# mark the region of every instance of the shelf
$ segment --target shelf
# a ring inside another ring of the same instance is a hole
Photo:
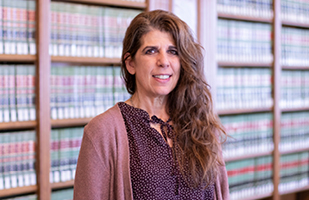
[[[289,26],[297,27],[302,28],[309,28],[309,24],[307,23],[308,24],[304,23],[294,22],[283,20],[282,23],[282,25]]]
[[[246,159],[259,157],[268,156],[272,154],[272,151],[270,151],[266,152],[253,154],[249,154],[241,156],[233,157],[229,158],[225,158],[224,161],[227,162],[235,161],[240,160]]]
[[[304,191],[309,190],[309,185],[299,188],[291,190],[283,191],[285,192],[280,192],[280,195],[291,194],[292,193],[296,193]]]
[[[221,67],[272,67],[272,63],[267,63],[261,62],[263,63],[255,62],[257,63],[247,62],[220,62],[222,61],[218,62],[218,66]]]
[[[34,186],[19,187],[8,189],[0,190],[0,197],[4,197],[19,195],[24,194],[33,193],[37,191],[37,185],[32,185]]]
[[[218,115],[231,115],[240,114],[253,113],[264,112],[268,112],[272,111],[272,108],[254,108],[250,109],[237,109],[221,110],[217,111]]]
[[[116,6],[121,7],[132,8],[145,9],[147,7],[146,3],[136,2],[132,1],[110,0],[67,0],[67,2],[74,2],[78,3],[95,4],[99,5]]]
[[[16,122],[1,122],[0,125],[0,130],[6,130],[23,129],[31,129],[36,127],[37,123],[36,121],[20,121]]]
[[[253,17],[249,16],[237,15],[232,14],[218,13],[218,17],[220,18],[227,19],[232,19],[237,20],[250,21],[259,22],[268,23],[272,23],[272,18]]]
[[[51,56],[51,61],[54,62],[61,62],[79,64],[89,64],[102,65],[111,64],[111,65],[115,64],[119,65],[121,64],[120,59],[121,58],[106,58],[100,57],[102,58],[96,57],[75,57],[57,56]]]
[[[63,182],[51,183],[51,188],[54,189],[60,189],[64,188],[73,187],[74,185],[74,180],[70,180],[70,181]]]
[[[309,107],[300,107],[298,108],[283,108],[281,109],[283,113],[284,112],[294,112],[305,111],[309,111]]]
[[[67,127],[84,126],[93,118],[78,118],[76,119],[65,119],[51,120],[51,126],[54,128]]]
[[[282,66],[282,69],[285,70],[309,70],[309,66]]]
[[[0,54],[0,61],[3,62],[35,62],[36,60],[36,55],[14,55]]]
[[[287,154],[297,153],[305,151],[309,151],[309,147],[305,148],[302,148],[290,150],[280,151],[281,156],[282,155]]]

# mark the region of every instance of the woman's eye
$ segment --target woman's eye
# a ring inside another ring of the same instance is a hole
[[[147,54],[152,54],[156,52],[156,50],[154,49],[150,49],[145,52]]]
[[[178,55],[178,52],[175,50],[170,50],[169,52],[174,55]]]

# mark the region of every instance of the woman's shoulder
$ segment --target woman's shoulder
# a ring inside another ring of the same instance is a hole
[[[112,137],[114,137],[114,133],[122,133],[126,131],[125,127],[121,112],[118,106],[118,104],[115,104],[114,106],[107,110],[103,113],[98,115],[92,119],[90,121],[85,127],[84,133],[91,137],[92,138],[96,139],[96,137],[102,137],[102,135]]]

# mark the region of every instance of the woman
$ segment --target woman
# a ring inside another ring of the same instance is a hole
[[[104,113],[94,118],[85,128],[83,140],[78,161],[74,189],[74,199],[178,199],[229,199],[228,185],[226,172],[220,149],[221,138],[226,136],[217,117],[213,112],[211,95],[203,76],[203,57],[200,45],[195,42],[187,25],[173,14],[160,10],[142,13],[135,17],[128,28],[123,42],[122,65],[122,72],[128,92],[133,96],[125,102],[120,102]]]

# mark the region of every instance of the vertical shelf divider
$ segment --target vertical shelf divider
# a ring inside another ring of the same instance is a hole
[[[274,18],[273,19],[273,53],[274,57],[273,68],[273,98],[274,102],[273,111],[274,116],[273,127],[274,125],[273,136],[274,147],[273,158],[273,182],[274,186],[273,197],[274,200],[279,200],[280,198],[279,190],[280,176],[280,153],[279,151],[280,133],[281,111],[279,106],[280,102],[280,88],[281,66],[280,62],[281,58],[281,20],[280,16],[281,4],[280,0],[274,0],[273,3]]]
[[[210,1],[198,0],[198,31],[197,36],[200,43],[204,48],[204,72],[206,79],[207,83],[211,86],[211,92],[214,105],[216,101],[216,81],[215,83],[217,72],[217,63],[216,59],[217,49],[217,39],[216,35],[217,25],[217,12],[216,7],[217,1]]]
[[[36,0],[36,26],[37,51],[36,74],[36,111],[37,123],[36,134],[37,138],[36,153],[36,168],[37,178],[38,192],[37,190],[38,199],[43,200],[50,200],[51,196],[51,190],[49,177],[50,163],[50,134],[51,130],[50,109],[50,68],[51,62],[49,54],[50,28],[50,14],[50,0]]]

